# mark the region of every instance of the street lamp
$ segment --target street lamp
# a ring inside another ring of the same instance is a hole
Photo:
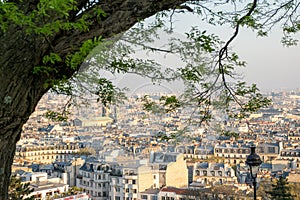
[[[259,155],[257,153],[256,155],[255,148],[256,148],[255,146],[251,146],[251,151],[250,155],[247,156],[246,163],[250,168],[250,172],[252,180],[253,180],[254,196],[254,200],[256,200],[256,186],[257,184],[256,179],[259,167],[260,166],[262,162]]]

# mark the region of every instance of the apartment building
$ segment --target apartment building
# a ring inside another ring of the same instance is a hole
[[[237,164],[243,162],[245,162],[247,155],[251,154],[250,153],[250,149],[248,145],[242,144],[232,144],[224,143],[226,144],[221,144],[215,145],[214,150],[214,155],[215,157],[219,157],[224,159],[224,163],[233,164]]]
[[[281,150],[283,149],[283,143],[281,142],[275,142],[273,143],[259,143],[256,148],[256,151],[260,156],[263,162],[269,162],[273,160],[278,158]]]
[[[93,199],[98,200],[110,199],[111,200],[139,200],[139,193],[149,189],[161,188],[165,186],[180,187],[188,187],[188,171],[183,154],[173,153],[151,152],[149,160],[136,161],[115,163],[105,163],[104,161],[100,161],[94,158],[89,158],[79,170],[79,174],[77,177],[77,186],[84,189],[82,190],[93,197]]]
[[[208,159],[212,157],[214,155],[213,146],[206,145],[202,146],[193,146],[189,145],[189,146],[186,145],[176,146],[175,152],[184,154],[184,158],[190,159],[188,158],[199,159]]]
[[[125,185],[124,186],[124,181],[121,170],[114,173],[114,172],[111,173],[110,180],[110,190],[109,192],[110,200],[123,200],[125,197],[124,189]],[[130,183],[133,184],[133,183],[134,182]],[[126,187],[129,188],[131,187]]]
[[[299,167],[300,169],[300,148],[298,147],[299,148],[289,149],[285,149],[281,150],[280,155],[280,159],[287,160],[295,161],[298,169]]]
[[[185,159],[183,154],[177,153],[152,152],[150,155],[150,159],[149,166],[152,170],[153,180],[153,188],[158,188],[164,186],[170,186],[179,188],[188,186],[188,171]]]
[[[138,163],[134,163],[123,166],[123,176],[124,190],[125,200],[135,200],[139,199],[139,194],[149,189],[157,189],[161,188],[165,186],[180,187],[188,187],[188,172],[185,160],[183,154],[175,153],[151,152],[150,155],[149,162],[145,164]]]
[[[87,160],[79,170],[79,175],[77,175],[77,183],[78,187],[82,188],[84,192],[92,196],[92,199],[97,200],[106,200],[109,198],[110,180],[110,172],[111,170],[109,165],[103,162],[99,161],[93,157],[92,157]]]
[[[214,163],[202,162],[200,163],[195,163],[194,166],[193,181],[198,182],[199,182],[205,185],[210,184],[214,184],[218,183],[219,184],[230,183],[232,184],[237,182],[237,177],[236,179],[235,173],[233,169],[229,164],[219,163]]]
[[[65,161],[67,156],[67,155],[75,153],[79,151],[79,147],[78,144],[57,144],[53,145],[39,144],[38,143],[34,145],[22,145],[17,146],[16,150],[15,157],[14,159],[18,162],[37,163],[50,164],[57,160],[58,161]]]
[[[300,132],[299,131],[297,132],[290,132],[288,135],[288,141],[300,141]]]
[[[137,200],[138,198],[139,187],[140,187],[144,184],[143,181],[146,182],[147,180],[148,179],[144,179],[141,173],[140,174],[138,168],[141,166],[138,164],[133,164],[130,166],[125,166],[123,169],[123,178],[124,190],[124,194],[125,200]]]
[[[28,182],[30,183],[29,187],[34,189],[32,190],[35,190],[27,196],[32,197],[36,200],[43,200],[53,198],[54,196],[58,196],[61,195],[69,190],[69,187],[67,183],[66,184],[67,180],[66,174],[61,178],[53,178],[49,179],[47,173],[43,172],[31,172],[24,174],[20,177],[22,181]]]
[[[239,144],[223,143],[225,144],[221,144],[215,145],[214,151],[214,155],[217,157],[223,158],[224,159],[224,163],[235,164],[241,163],[245,162],[245,161],[247,157],[250,153],[250,146],[253,144],[246,144],[237,143]],[[283,147],[283,146],[282,142],[276,142],[272,143],[259,143],[256,148],[256,151],[260,156],[263,162],[269,162],[279,157],[280,152]]]

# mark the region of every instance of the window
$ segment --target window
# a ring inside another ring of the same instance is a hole
[[[151,200],[158,200],[158,197],[156,196],[151,196]]]
[[[270,153],[275,153],[275,147],[268,147],[269,154]]]
[[[264,153],[264,148],[263,147],[259,147],[257,152],[260,153]]]
[[[148,198],[148,196],[146,195],[141,195],[141,199],[143,199],[147,200]]]
[[[229,170],[227,173],[228,178],[229,177],[231,176],[231,172]]]
[[[156,175],[153,175],[153,179],[156,179]]]
[[[137,193],[137,189],[135,189],[134,188],[133,193]]]
[[[136,180],[132,180],[132,184],[136,184]]]

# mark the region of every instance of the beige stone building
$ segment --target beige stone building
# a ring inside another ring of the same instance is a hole
[[[204,162],[200,163],[195,163],[194,167],[193,180],[195,182],[196,182],[200,183],[204,185],[215,184],[232,184],[237,183],[237,178],[235,175],[234,169],[229,166],[229,164],[219,163],[213,163]]]
[[[66,145],[62,144],[59,144],[55,145],[36,145],[20,146],[16,148],[15,159],[14,157],[15,162],[20,163],[25,163],[23,162],[32,163],[52,164],[55,160],[61,161],[64,161],[67,154],[70,154],[75,153],[79,151],[79,146],[76,144],[68,144]]]
[[[176,153],[172,153],[152,152],[150,155],[150,159],[148,164],[132,164],[123,168],[124,187],[125,199],[138,200],[138,194],[148,189],[159,189],[165,186],[178,187],[176,188],[187,187],[188,185],[188,171],[187,167],[186,162],[183,154]]]
[[[214,156],[217,157],[224,159],[224,163],[235,164],[237,164],[245,161],[247,156],[250,152],[250,150],[249,146],[245,145],[237,144],[219,144],[221,145],[216,145],[214,149]]]

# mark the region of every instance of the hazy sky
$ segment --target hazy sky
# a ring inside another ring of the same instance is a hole
[[[231,46],[235,52],[237,52],[241,59],[247,61],[247,66],[244,70],[245,80],[250,83],[257,83],[257,84],[261,90],[284,89],[291,89],[300,88],[300,44],[295,47],[284,47],[280,42],[282,34],[279,28],[270,33],[268,37],[261,38],[257,38],[255,33],[248,29],[241,29],[240,33]],[[177,18],[177,24],[176,28],[179,30],[188,30],[190,26],[197,26],[201,27],[204,25],[198,17],[191,15],[182,15]],[[219,34],[224,40],[228,39],[234,31],[232,29],[221,27],[206,26],[207,29],[213,33]],[[300,34],[295,35],[297,39],[300,40]]]
[[[245,80],[257,83],[261,89],[291,89],[300,88],[300,46],[290,47],[284,47],[280,42],[280,32],[278,31],[265,38],[258,38],[252,33],[248,31],[245,31],[240,34],[239,38],[235,41],[233,46],[241,57],[242,58],[247,61],[248,64],[244,71],[245,71]]]
[[[288,48],[283,46],[280,42],[282,36],[280,29],[273,30],[268,37],[261,38],[257,38],[255,33],[248,29],[243,28],[240,32],[238,36],[231,45],[233,51],[237,52],[241,60],[247,61],[247,66],[242,71],[244,75],[244,80],[249,84],[256,83],[261,90],[262,91],[293,89],[300,88],[300,45]],[[184,36],[184,33],[190,30],[192,26],[199,26],[210,33],[214,33],[220,36],[224,40],[230,38],[233,32],[233,29],[222,27],[218,27],[210,26],[202,22],[197,16],[189,14],[181,14],[175,18],[175,22],[174,25],[176,34]],[[153,86],[150,80],[146,80],[134,75],[123,75],[116,78],[116,82],[118,86],[130,88],[130,93],[141,92],[154,89],[158,91],[176,92],[178,88],[178,84],[169,84],[165,83]],[[153,55],[162,64],[174,64],[178,63],[179,59],[173,56],[164,57],[164,55]],[[137,55],[141,56],[145,55],[145,52],[138,52]],[[298,33],[297,37],[300,41],[299,33]]]

